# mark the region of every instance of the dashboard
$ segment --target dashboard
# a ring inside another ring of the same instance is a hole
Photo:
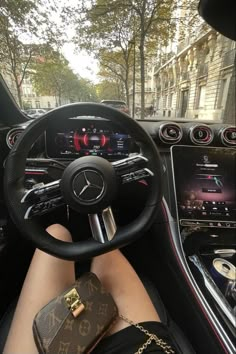
[[[235,169],[236,127],[229,125],[205,121],[199,122],[181,120],[169,121],[149,121],[145,120],[138,122],[150,135],[160,151],[165,171],[164,195],[174,217],[178,218],[181,227],[200,226],[205,227],[236,228],[235,202],[236,195],[234,179]],[[93,155],[102,157],[110,161],[114,161],[128,157],[130,154],[139,152],[139,145],[120,124],[102,118],[81,116],[83,117],[72,117],[63,123],[53,124],[48,124],[46,131],[33,145],[28,158],[25,173],[25,187],[31,189],[38,183],[47,183],[60,178],[63,168],[62,164],[66,165],[73,160],[82,156]],[[4,161],[10,150],[30,122],[10,127],[4,127],[0,131],[1,165],[2,169],[1,180],[3,176]]]
[[[110,121],[100,118],[96,120],[92,119],[86,119],[72,118],[58,125],[52,124],[48,126],[45,136],[46,136],[46,153],[47,157],[55,159],[75,159],[84,156],[91,155],[103,157],[111,161],[124,158],[129,156],[129,154],[134,147],[134,141],[125,130]]]

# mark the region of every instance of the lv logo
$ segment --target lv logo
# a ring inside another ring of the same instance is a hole
[[[73,329],[74,319],[71,320],[67,319],[66,322],[65,326],[65,330],[69,330],[72,331]]]
[[[60,342],[57,354],[67,354],[69,349],[70,343],[69,341],[69,343],[65,343],[61,341]]]
[[[77,354],[81,354],[84,353],[85,349],[85,346],[82,346],[78,345],[77,350]]]
[[[60,324],[61,322],[61,320],[55,315],[55,311],[54,309],[48,313],[46,318],[48,319],[48,323],[49,331],[53,330],[52,329],[56,324],[56,323]]]
[[[100,304],[99,307],[98,311],[98,315],[103,315],[104,317],[107,313],[108,308],[108,304]]]
[[[99,288],[97,286],[93,284],[93,283],[91,279],[87,281],[86,284],[86,285],[88,289],[89,295],[90,295]]]

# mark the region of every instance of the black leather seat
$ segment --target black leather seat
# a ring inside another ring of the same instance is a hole
[[[195,352],[192,347],[188,340],[185,336],[182,331],[170,317],[167,312],[161,299],[155,287],[152,282],[145,278],[142,278],[143,283],[148,292],[149,295],[158,313],[161,320],[169,329],[172,335],[172,338],[177,346],[183,354],[194,354]],[[0,353],[2,353],[13,317],[17,301],[14,301],[10,306],[0,321]]]

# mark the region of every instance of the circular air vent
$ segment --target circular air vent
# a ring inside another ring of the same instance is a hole
[[[160,140],[165,143],[170,144],[178,143],[181,140],[183,133],[182,129],[178,124],[174,123],[165,123],[160,126],[159,133]]]
[[[16,142],[18,138],[22,133],[24,130],[25,129],[17,128],[13,128],[15,129],[11,129],[8,133],[6,137],[6,142],[9,148],[12,149],[12,148]]]
[[[224,128],[220,131],[220,135],[222,143],[227,146],[236,146],[236,127],[232,126]]]
[[[201,125],[196,125],[190,128],[190,139],[194,145],[207,145],[211,143],[214,135],[212,129],[208,126],[203,124]]]

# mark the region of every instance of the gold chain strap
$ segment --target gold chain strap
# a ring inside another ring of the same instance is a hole
[[[152,334],[142,326],[138,324],[136,324],[132,321],[122,315],[118,316],[123,320],[131,325],[132,325],[148,336],[148,338],[145,343],[141,346],[140,347],[134,354],[142,354],[151,343],[153,341],[155,341],[156,345],[162,349],[165,354],[175,354],[175,352],[172,348],[172,347],[167,344],[166,342],[159,338],[154,334]]]

